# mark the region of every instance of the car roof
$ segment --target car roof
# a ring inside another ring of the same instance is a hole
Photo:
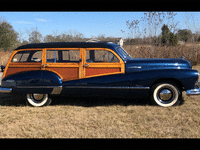
[[[37,48],[110,48],[114,50],[114,49],[117,45],[118,48],[119,45],[113,43],[103,42],[51,42],[47,43],[33,43],[25,45],[20,46],[14,50],[24,49]]]

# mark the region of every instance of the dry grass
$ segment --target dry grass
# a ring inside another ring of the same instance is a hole
[[[200,122],[200,101],[199,97],[187,97],[184,92],[183,96],[185,101],[182,105],[174,107],[166,108],[148,105],[148,99],[115,99],[92,97],[94,98],[80,98],[54,97],[53,102],[50,106],[40,108],[30,107],[26,105],[25,101],[20,98],[13,98],[9,96],[1,95],[0,102],[0,138],[200,138],[200,132],[199,128]]]
[[[192,65],[195,65],[200,63],[200,53],[199,48],[200,50],[200,45],[198,44],[188,44],[181,46],[181,45],[164,47],[147,45],[127,45],[123,46],[126,51],[134,58],[179,58],[182,56],[184,56],[186,60],[190,61]]]

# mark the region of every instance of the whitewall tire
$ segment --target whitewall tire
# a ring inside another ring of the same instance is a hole
[[[175,83],[161,83],[154,85],[151,90],[151,94],[150,98],[153,104],[156,104],[163,107],[168,107],[172,106],[177,105],[180,103],[179,99],[180,91],[178,87]]]
[[[32,94],[27,94],[27,100],[31,106],[38,107],[46,106],[50,104],[51,102],[51,100],[48,96],[48,94],[39,94],[36,93]]]

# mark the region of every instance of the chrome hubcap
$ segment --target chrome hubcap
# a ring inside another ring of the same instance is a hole
[[[42,100],[44,96],[44,94],[33,94],[34,99],[37,100]]]
[[[160,91],[159,96],[161,100],[167,101],[171,99],[172,97],[172,92],[171,91],[167,89],[164,89]]]

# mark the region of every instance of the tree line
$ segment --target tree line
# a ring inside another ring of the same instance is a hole
[[[182,29],[178,29],[179,22],[175,22],[175,21],[174,17],[178,14],[177,13],[171,12],[146,12],[148,13],[144,13],[144,15],[140,20],[134,19],[131,21],[126,21],[126,26],[127,24],[128,31],[125,31],[121,30],[121,32],[127,36],[127,40],[126,44],[128,45],[133,44],[147,44],[159,46],[176,46],[178,43],[178,41],[181,41],[185,43],[190,42],[190,43],[199,42],[200,40],[200,34],[199,29],[196,28],[196,23],[198,23],[198,20],[196,20],[197,16],[194,16],[194,14],[189,14],[192,16],[186,16],[186,26],[188,26],[188,28],[192,27],[191,26],[189,26],[188,22],[192,22],[192,26],[196,30],[194,34],[190,29]],[[161,29],[161,33],[159,36],[158,31],[160,29]],[[145,26],[145,28],[141,28],[141,26]],[[143,36],[142,38],[140,37]]]

